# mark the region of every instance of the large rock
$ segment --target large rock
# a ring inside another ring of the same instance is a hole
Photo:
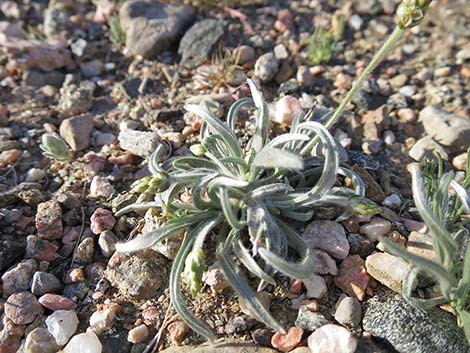
[[[334,258],[342,260],[342,259],[346,258],[349,252],[349,245],[344,228],[341,224],[332,221],[322,220],[312,222],[308,225],[302,236],[305,242],[313,249],[319,249],[324,251]]]
[[[63,120],[60,126],[60,134],[63,139],[71,146],[72,150],[77,151],[83,150],[89,146],[90,142],[90,134],[93,127],[94,126],[93,117],[91,114],[85,114],[83,115],[74,117]]]
[[[163,256],[151,250],[144,251],[129,255],[119,253],[115,253],[110,259],[104,275],[112,285],[120,290],[123,295],[137,299],[147,300],[158,296],[159,290],[162,290],[167,280],[167,272]]]
[[[180,63],[185,66],[193,68],[199,65],[209,58],[209,56],[224,32],[224,29],[220,21],[212,19],[205,19],[195,24],[186,32],[181,41],[178,51],[182,58]]]
[[[402,291],[402,285],[403,281],[408,274],[411,268],[409,264],[403,258],[386,253],[377,252],[367,257],[365,264],[367,271],[373,278],[393,290],[399,293]]]
[[[190,6],[176,6],[168,4],[162,4],[158,1],[154,0],[129,0],[124,3],[120,10],[119,15],[121,26],[126,35],[126,47],[134,54],[149,59],[168,48],[177,41],[184,31],[192,22],[195,16],[194,11]]]
[[[224,340],[219,342],[212,345],[190,346],[179,346],[171,347],[162,351],[161,353],[275,353],[279,351],[273,349],[264,347],[257,346],[256,344],[248,342],[237,342]]]
[[[118,136],[119,143],[122,149],[130,152],[135,155],[143,157],[148,157],[153,153],[160,142],[160,138],[158,134],[148,131],[141,131],[129,129],[123,129]]]
[[[465,151],[470,145],[470,119],[458,116],[447,112],[435,106],[428,106],[421,111],[419,115],[419,119],[422,123],[427,134],[434,138],[440,144],[449,148],[453,152],[458,152]]]
[[[368,300],[363,307],[364,312],[363,321],[363,328],[375,336],[389,341],[399,353],[434,353],[441,352],[464,353],[470,352],[463,330],[458,327],[455,316],[440,309],[435,309],[431,311],[423,311],[415,308],[399,295],[381,286],[375,292],[373,297]]]

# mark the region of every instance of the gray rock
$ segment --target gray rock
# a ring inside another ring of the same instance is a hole
[[[320,221],[315,221],[310,223],[305,230],[302,236],[306,243],[313,249],[320,249],[326,252],[334,258],[342,260],[342,259],[346,258],[349,252],[349,244],[347,240],[345,231],[342,225],[332,221],[322,220]]]
[[[279,69],[279,62],[276,58],[272,52],[260,56],[257,60],[255,64],[255,76],[259,77],[262,82],[267,82],[273,79],[277,73]]]
[[[24,247],[21,243],[8,240],[0,241],[0,271],[2,272],[9,266],[18,258],[21,257],[24,252]]]
[[[148,157],[153,153],[160,142],[160,136],[153,132],[148,132],[140,131],[129,129],[123,129],[119,134],[118,138],[120,146],[122,149],[130,152],[135,155],[143,157]]]
[[[44,72],[39,70],[28,70],[23,75],[23,79],[24,83],[28,86],[39,88],[48,85],[58,88],[60,88],[65,78],[65,74],[61,72],[57,71]]]
[[[434,158],[438,152],[443,159],[447,160],[449,158],[446,149],[438,143],[430,136],[425,136],[417,141],[414,146],[410,149],[409,154],[410,157],[417,161],[421,161],[425,158]]]
[[[350,246],[350,251],[348,252],[352,255],[359,255],[363,258],[365,258],[369,255],[375,251],[375,243],[370,240],[366,237],[356,233],[349,233],[348,236],[348,242]]]
[[[321,327],[330,323],[330,322],[323,314],[316,312],[311,311],[304,305],[299,308],[299,309],[297,318],[295,322],[295,326],[300,328],[306,331],[310,331],[312,332]]]
[[[60,205],[57,201],[53,200],[48,200],[50,201],[43,202],[38,205],[35,219],[35,223],[38,234],[39,237],[48,240],[52,240],[61,238],[63,234],[62,219],[62,211]]]
[[[58,3],[59,6],[53,5],[47,8],[44,12],[44,31],[47,38],[53,38],[62,32],[66,30],[68,25],[70,22],[70,17],[60,4]],[[55,4],[54,2],[50,4]]]
[[[17,264],[17,265],[2,275],[1,279],[3,283],[3,297],[7,297],[14,293],[25,291],[29,290],[29,283],[32,277],[34,272],[37,270],[38,266],[37,262],[33,259],[26,259]]]
[[[217,43],[224,33],[224,29],[222,24],[220,21],[213,19],[205,19],[195,24],[186,32],[181,40],[178,51],[178,54],[182,56],[181,64],[190,68],[194,68],[206,61],[215,47]]]
[[[34,274],[31,287],[31,292],[36,295],[41,296],[47,293],[54,293],[58,292],[61,288],[61,282],[57,277],[50,273],[38,271]]]
[[[90,78],[95,76],[99,76],[103,72],[104,68],[104,63],[100,60],[96,59],[96,60],[87,61],[80,64],[80,69],[82,73],[85,77]]]
[[[87,237],[78,245],[77,250],[75,254],[75,260],[77,263],[86,264],[90,263],[93,261],[94,249],[94,239],[91,237]]]
[[[72,84],[67,85],[60,90],[60,94],[61,94],[58,106],[58,110],[62,113],[63,116],[67,117],[79,115],[88,112],[92,105],[92,99],[93,95],[94,85],[87,81],[83,81],[79,86]]]
[[[115,251],[115,247],[119,240],[115,234],[111,231],[108,230],[101,232],[99,238],[98,243],[101,249],[102,254],[106,257],[111,257],[112,255]]]
[[[379,287],[374,293],[374,296],[367,300],[363,308],[364,312],[363,319],[363,328],[375,336],[389,341],[399,353],[434,353],[441,352],[464,353],[470,352],[463,330],[458,327],[455,316],[440,309],[435,309],[431,311],[423,311],[415,308],[399,295],[383,287]]]
[[[447,112],[435,106],[428,106],[421,111],[419,115],[419,119],[423,124],[425,131],[436,141],[440,144],[449,148],[453,152],[461,152],[466,150],[470,145],[470,119],[458,116]]]
[[[167,280],[167,273],[164,259],[162,255],[150,250],[128,255],[116,252],[111,258],[108,263],[107,269],[104,273],[105,278],[125,296],[144,300],[158,297],[158,293],[162,291]]]
[[[134,54],[149,59],[153,58],[157,54],[167,49],[178,40],[184,31],[192,22],[195,16],[194,11],[190,6],[176,6],[168,4],[162,4],[158,1],[154,0],[132,0],[124,2],[120,10],[119,15],[121,26],[126,35],[126,47]]]
[[[343,325],[347,327],[354,327],[360,324],[362,311],[361,305],[358,300],[352,297],[343,297],[338,301],[336,309],[334,316],[336,321]]]
[[[61,348],[56,342],[54,338],[46,329],[42,328],[36,328],[30,332],[26,338],[24,349],[24,353],[55,353]]]
[[[77,116],[63,120],[60,126],[60,135],[70,146],[73,151],[80,151],[86,148],[90,145],[90,133],[94,126],[93,117],[91,114],[86,114]]]
[[[39,315],[43,313],[43,309],[33,294],[25,291],[25,292],[16,293],[9,296],[4,306],[4,312],[6,316],[14,323],[18,325],[27,324],[33,322],[35,318]]]

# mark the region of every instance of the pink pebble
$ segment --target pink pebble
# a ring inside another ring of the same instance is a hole
[[[60,310],[68,310],[72,309],[75,305],[75,303],[70,299],[66,297],[60,295],[47,293],[40,297],[38,301],[44,307],[48,309],[53,311]]]

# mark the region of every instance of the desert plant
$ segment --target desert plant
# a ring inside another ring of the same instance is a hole
[[[334,35],[331,31],[326,31],[319,27],[317,27],[312,35],[310,40],[309,51],[309,58],[312,65],[316,65],[328,63],[333,57],[337,41]]]
[[[281,135],[270,140],[268,136],[268,109],[260,93],[252,81],[248,81],[254,98],[244,98],[234,103],[229,111],[226,125],[213,115],[207,105],[189,105],[185,108],[203,118],[200,144],[191,146],[194,156],[172,158],[160,164],[156,161],[165,153],[162,144],[150,158],[149,165],[152,176],[138,181],[134,186],[136,191],[156,193],[155,202],[131,205],[119,211],[118,216],[133,210],[159,207],[167,218],[166,225],[154,231],[117,246],[117,250],[123,252],[135,251],[152,246],[156,243],[184,230],[187,234],[173,263],[170,278],[170,291],[172,303],[179,314],[193,330],[209,339],[215,338],[209,327],[196,319],[185,306],[179,279],[182,273],[193,296],[200,290],[202,274],[205,268],[203,249],[204,242],[210,237],[216,242],[216,258],[223,272],[238,294],[245,299],[257,319],[277,331],[284,331],[257,299],[239,267],[239,263],[260,279],[259,290],[267,284],[275,284],[273,274],[277,272],[299,279],[308,278],[312,273],[310,250],[288,220],[306,222],[313,217],[313,206],[323,203],[334,203],[347,206],[351,197],[364,196],[364,187],[360,179],[349,170],[339,164],[335,141],[327,130],[317,122],[303,121],[304,114],[296,115],[289,133]],[[245,147],[240,144],[234,132],[237,113],[245,105],[254,105],[256,109],[256,132]],[[300,152],[313,136],[318,136],[323,144],[322,155],[314,156]],[[355,189],[333,186],[337,179],[337,174],[349,177],[354,181]],[[289,247],[297,252],[300,261],[292,262],[287,260]],[[183,202],[179,195],[185,190],[191,193],[191,203]]]
[[[44,156],[54,159],[61,162],[68,161],[71,159],[71,153],[69,148],[65,141],[56,133],[47,133],[42,136],[42,142],[39,146]]]
[[[470,299],[468,295],[470,291],[470,251],[468,230],[463,226],[468,219],[461,220],[465,214],[470,214],[470,195],[467,190],[470,184],[470,151],[469,149],[467,159],[466,177],[461,185],[455,181],[453,172],[442,173],[442,161],[425,163],[423,176],[417,163],[412,166],[412,183],[413,195],[416,207],[420,215],[427,226],[432,237],[432,246],[436,256],[435,261],[421,257],[408,251],[387,239],[382,239],[387,250],[407,260],[413,267],[403,283],[403,295],[415,306],[426,309],[438,305],[447,303],[454,309],[457,315],[459,324],[463,326],[468,341],[470,342]],[[428,299],[414,298],[412,294],[420,271],[429,274],[436,279],[440,296]],[[454,193],[449,195],[449,189],[453,189]]]
[[[123,45],[125,45],[126,39],[125,33],[124,32],[121,26],[120,20],[118,14],[116,14],[110,18],[109,21],[110,32],[113,42]],[[124,2],[123,0],[122,3]]]

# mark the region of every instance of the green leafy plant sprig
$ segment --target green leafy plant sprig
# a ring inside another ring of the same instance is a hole
[[[275,284],[273,274],[278,272],[297,279],[304,279],[311,276],[313,269],[309,249],[289,221],[306,222],[314,215],[313,206],[328,202],[348,206],[350,197],[364,197],[364,186],[361,180],[352,172],[339,164],[336,144],[330,133],[319,122],[303,121],[306,115],[300,114],[295,117],[289,133],[281,135],[270,140],[268,136],[268,109],[261,94],[252,81],[248,81],[253,98],[243,98],[234,103],[229,111],[226,125],[212,114],[207,104],[185,106],[189,110],[202,118],[201,143],[190,147],[194,156],[174,157],[162,163],[158,163],[165,150],[160,145],[150,159],[149,166],[152,176],[139,180],[134,186],[136,191],[156,193],[155,202],[131,205],[119,211],[118,216],[137,209],[160,208],[164,214],[170,215],[165,225],[154,231],[117,246],[117,251],[130,252],[146,248],[175,234],[188,231],[174,261],[170,276],[170,291],[172,303],[181,317],[195,331],[210,340],[214,338],[211,329],[205,324],[197,320],[185,305],[179,280],[182,275],[192,294],[196,295],[201,286],[202,274],[205,268],[203,246],[209,236],[217,243],[216,258],[224,274],[238,294],[245,299],[257,319],[277,331],[284,331],[256,297],[242,273],[239,263],[260,280],[259,291],[267,284]],[[246,146],[241,145],[235,133],[236,113],[246,105],[254,105],[256,109],[256,132]],[[312,156],[308,153],[301,153],[305,145],[316,135],[323,144],[323,156]],[[338,174],[351,178],[355,188],[333,187]],[[299,259],[296,263],[288,261],[288,248],[296,251]],[[191,199],[190,203],[181,201],[180,194],[185,190],[190,192]]]
[[[419,308],[428,309],[440,304],[449,304],[456,312],[459,324],[463,327],[468,341],[470,341],[470,245],[469,231],[463,226],[469,221],[465,216],[470,214],[470,195],[468,191],[470,184],[470,149],[467,158],[466,178],[461,185],[455,181],[453,172],[443,173],[442,161],[426,163],[424,169],[424,177],[417,163],[412,166],[412,181],[413,195],[416,207],[420,215],[427,226],[432,238],[432,246],[436,256],[435,261],[421,257],[408,251],[387,239],[382,239],[387,250],[409,262],[413,267],[403,283],[403,294],[408,301]],[[427,299],[416,298],[412,296],[420,271],[429,274],[436,279],[441,296],[435,298]],[[453,189],[454,193],[450,194],[448,189]]]

